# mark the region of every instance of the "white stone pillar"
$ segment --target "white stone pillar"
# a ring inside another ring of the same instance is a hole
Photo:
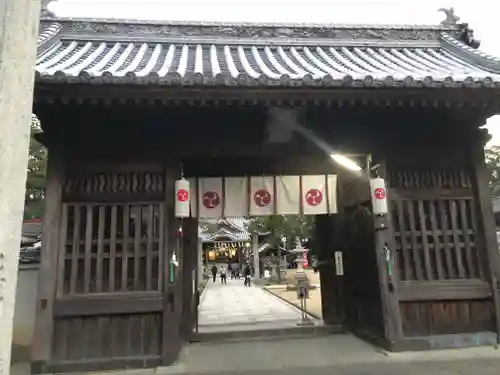
[[[36,49],[41,2],[32,0],[1,0],[0,5],[0,300],[0,375],[8,375],[10,371],[10,362],[16,285],[18,269],[18,261],[23,213],[30,133]]]
[[[256,279],[260,279],[260,263],[259,250],[258,235],[253,233],[252,238],[252,247],[254,263],[254,274],[255,272],[254,278]]]

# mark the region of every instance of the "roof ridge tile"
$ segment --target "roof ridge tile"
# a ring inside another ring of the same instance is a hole
[[[426,30],[447,31],[456,30],[458,25],[434,24],[387,24],[339,23],[290,22],[239,22],[217,21],[200,21],[152,20],[108,18],[76,17],[53,17],[47,16],[40,19],[44,21],[70,22],[93,23],[103,23],[131,25],[166,26],[189,27],[268,27],[309,28],[355,29],[391,29],[414,30]]]

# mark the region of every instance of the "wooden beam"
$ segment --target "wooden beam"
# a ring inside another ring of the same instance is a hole
[[[393,188],[389,189],[389,193],[392,199],[400,199],[423,200],[429,200],[449,198],[454,199],[468,199],[472,197],[473,192],[471,188],[454,188],[450,189],[442,188],[426,188],[418,189],[412,188],[406,189]]]
[[[401,281],[397,283],[396,290],[397,297],[400,302],[415,301],[464,300],[483,299],[492,298],[491,288],[485,280],[477,279],[474,280],[468,279],[462,280],[425,281]]]
[[[163,298],[159,292],[140,292],[135,295],[131,293],[122,293],[114,295],[109,294],[99,295],[88,295],[84,297],[68,298],[60,299],[55,301],[53,312],[55,317],[70,317],[100,315],[127,314],[162,312]]]
[[[135,357],[102,358],[96,358],[79,360],[61,361],[53,362],[47,366],[47,373],[66,373],[99,372],[104,371],[134,369],[153,368],[161,365],[161,358],[158,356],[139,356]]]
[[[485,112],[491,112],[493,108],[498,108],[496,97],[496,90],[488,89],[473,89],[469,88],[461,89],[384,88],[372,89],[346,88],[326,89],[322,87],[270,88],[224,87],[220,88],[204,87],[178,87],[122,84],[116,85],[59,84],[37,82],[35,89],[35,103],[38,105],[42,103],[96,103],[108,105],[116,104],[127,105],[155,105],[159,103],[179,105],[189,104],[195,106],[215,106],[228,103],[237,105],[244,104],[284,104],[325,103],[334,104],[340,107],[369,106],[403,108],[401,107],[420,108],[462,108],[466,106],[473,108],[479,108]]]

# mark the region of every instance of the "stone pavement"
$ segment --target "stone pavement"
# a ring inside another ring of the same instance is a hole
[[[324,337],[221,343],[212,343],[192,344],[187,347],[178,363],[173,366],[154,369],[141,370],[109,371],[101,374],[106,375],[275,375],[500,375],[500,350],[489,347],[481,347],[464,349],[388,354],[353,336],[338,334]],[[29,375],[29,365],[19,364],[12,368],[11,375]]]
[[[222,285],[219,278],[214,284],[210,279],[200,300],[199,315],[199,333],[233,331],[295,327],[300,318],[300,311],[285,302],[256,286],[244,287],[244,279],[234,280],[227,279],[227,284]],[[313,320],[319,324],[318,320]]]
[[[412,352],[396,354],[386,353],[351,335],[342,335],[338,334],[324,337],[247,342],[190,344],[178,364],[169,368],[158,368],[155,374],[226,375],[232,374],[239,375],[377,375],[500,375],[500,350],[490,347],[424,352]]]

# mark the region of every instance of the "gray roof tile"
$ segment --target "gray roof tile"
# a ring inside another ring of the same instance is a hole
[[[59,42],[49,53],[39,59],[36,70],[43,77],[58,75],[69,77],[134,77],[160,81],[194,83],[254,84],[276,85],[290,83],[295,81],[331,82],[361,81],[367,83],[368,78],[383,83],[387,81],[403,83],[408,76],[418,83],[423,83],[430,78],[437,82],[444,82],[447,78],[451,83],[469,81],[476,83],[488,78],[500,83],[500,75],[491,73],[458,58],[440,48],[413,49],[409,48],[390,48],[304,47],[286,46],[270,47],[215,45],[162,44],[126,43]],[[226,69],[222,71],[220,61],[224,63]],[[208,67],[203,61],[209,61]]]
[[[198,234],[203,241],[215,241],[220,238],[228,238],[234,241],[248,241],[251,237],[250,233],[246,229],[250,220],[244,217],[226,217],[228,218],[216,219],[200,219],[200,222]],[[218,229],[213,232],[208,231],[206,224],[217,225]]]
[[[425,87],[495,87],[500,84],[500,60],[471,48],[455,38],[456,30],[449,27],[428,27],[424,29],[409,26],[379,27],[375,30],[339,25],[330,30],[325,26],[282,27],[263,25],[259,26],[210,24],[188,25],[181,24],[157,25],[109,22],[105,23],[79,23],[74,20],[62,26],[57,22],[44,28],[40,36],[36,71],[38,80],[81,82],[131,83],[135,82],[180,85],[298,86],[303,85],[319,86],[390,87],[396,86]],[[213,39],[207,34],[212,31],[219,33]]]

